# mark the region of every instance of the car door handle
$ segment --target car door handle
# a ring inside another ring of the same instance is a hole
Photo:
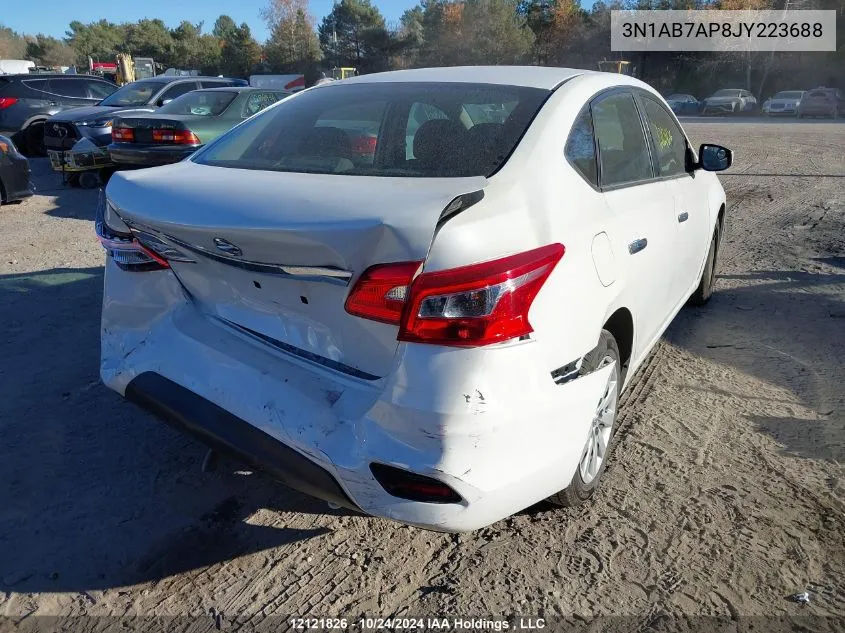
[[[645,249],[648,243],[646,238],[641,238],[634,241],[629,244],[629,254],[635,254]]]
[[[683,212],[678,215],[678,223],[682,223],[688,220],[689,216],[688,212]]]

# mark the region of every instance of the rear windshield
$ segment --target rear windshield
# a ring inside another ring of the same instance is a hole
[[[712,96],[717,97],[740,97],[740,90],[724,89],[726,90],[719,90]]]
[[[228,133],[193,157],[200,164],[256,170],[372,176],[436,177],[461,177],[492,174],[506,161],[550,93],[541,89],[498,85],[451,83],[338,83],[310,90],[284,101]]]
[[[233,91],[206,91],[201,90],[188,93],[177,98],[159,109],[157,113],[166,114],[210,116],[217,116],[223,112],[236,97],[237,93]]]
[[[799,91],[794,92],[781,92],[776,94],[774,98],[777,99],[800,99],[804,93]]]
[[[166,84],[165,82],[149,81],[143,81],[139,82],[134,82],[123,86],[98,104],[104,106],[126,107],[129,106],[139,106],[147,104],[153,96],[159,92]]]

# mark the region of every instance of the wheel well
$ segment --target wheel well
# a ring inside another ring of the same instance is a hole
[[[33,125],[41,123],[41,124],[46,123],[49,117],[39,117],[37,116],[26,122],[22,129],[23,130],[27,129]]]
[[[632,352],[634,331],[633,320],[631,313],[627,308],[620,308],[608,319],[602,328],[607,330],[613,335],[619,349],[620,354],[623,367],[628,365]]]
[[[718,226],[720,234],[723,232],[724,226],[725,211],[726,211],[724,203],[722,204],[719,210],[718,215]]]
[[[6,193],[2,178],[0,178],[0,202],[5,202],[6,200]]]

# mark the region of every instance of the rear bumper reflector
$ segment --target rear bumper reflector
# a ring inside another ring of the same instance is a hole
[[[400,498],[415,501],[428,503],[447,504],[459,503],[463,500],[458,493],[441,481],[391,466],[379,463],[371,463],[370,468],[373,475],[378,482],[390,495]]]
[[[130,382],[125,393],[128,399],[181,431],[198,439],[212,448],[237,459],[267,474],[284,484],[311,496],[354,510],[359,510],[329,472],[278,440],[195,393],[154,372],[144,372]]]

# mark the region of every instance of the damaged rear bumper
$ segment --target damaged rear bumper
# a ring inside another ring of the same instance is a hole
[[[146,372],[137,376],[126,386],[125,397],[179,430],[198,439],[212,448],[229,455],[268,474],[285,485],[317,498],[354,510],[358,510],[331,474],[271,436],[209,401],[155,372]]]
[[[110,257],[106,263],[101,345],[101,378],[109,387],[208,444],[229,452],[294,488],[314,496],[370,514],[437,531],[460,532],[478,529],[530,506],[567,486],[576,470],[608,368],[560,385],[546,367],[539,346],[528,342],[491,349],[444,350],[436,346],[403,344],[397,351],[393,370],[383,378],[367,380],[332,370],[281,350],[209,317],[184,292],[171,271],[132,273],[120,270]],[[384,464],[439,481],[456,492],[460,502],[430,503],[392,496],[373,475],[372,464]]]

